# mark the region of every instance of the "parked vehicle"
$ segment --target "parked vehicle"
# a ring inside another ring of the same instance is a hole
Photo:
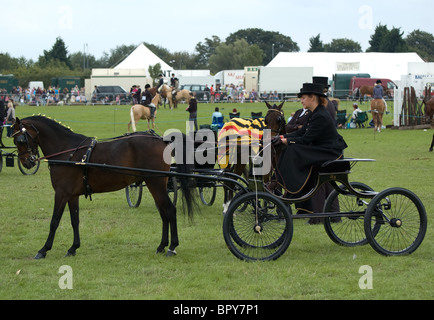
[[[117,102],[116,97],[119,96],[119,102],[122,104],[128,104],[131,99],[130,95],[129,94],[123,87],[119,86],[97,86],[95,90],[92,94],[92,103],[112,103],[113,101]]]
[[[209,90],[205,90],[206,86],[205,85],[191,84],[187,84],[185,85],[181,85],[180,90],[188,90],[194,93],[198,102],[209,102],[210,100],[210,94]]]

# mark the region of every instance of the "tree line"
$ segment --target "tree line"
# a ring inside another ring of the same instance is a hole
[[[280,52],[300,52],[300,47],[291,38],[278,32],[268,31],[256,28],[249,28],[240,30],[229,35],[224,41],[219,37],[215,35],[197,44],[193,53],[185,51],[171,52],[167,49],[160,46],[144,42],[146,46],[158,56],[178,70],[196,69],[209,69],[214,74],[222,70],[242,69],[246,66],[253,66],[266,65]],[[26,86],[28,82],[37,79],[49,84],[52,78],[63,76],[78,76],[84,79],[90,77],[92,68],[111,68],[123,61],[138,45],[121,45],[104,53],[100,58],[81,52],[69,53],[63,39],[59,36],[50,50],[44,50],[38,61],[28,60],[23,57],[14,58],[7,53],[0,53],[0,74],[13,74],[18,79],[21,86]],[[372,35],[369,42],[370,46],[365,52],[417,52],[426,62],[434,62],[434,36],[430,33],[419,30],[414,30],[405,37],[400,28],[389,28],[385,25],[379,24]],[[321,34],[309,38],[309,52],[363,52],[360,43],[346,38],[334,39],[329,43],[322,43]]]

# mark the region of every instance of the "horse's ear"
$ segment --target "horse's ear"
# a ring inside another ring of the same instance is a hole
[[[278,106],[278,110],[282,110],[283,106],[285,102],[283,102]]]
[[[265,102],[268,109],[271,109],[273,107],[267,102]]]
[[[19,118],[17,116],[16,119],[15,123],[19,125],[20,123],[21,125],[21,122]]]

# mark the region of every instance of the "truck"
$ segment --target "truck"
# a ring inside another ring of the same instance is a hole
[[[77,86],[79,89],[81,86],[81,81],[80,77],[59,77],[57,78],[52,78],[51,81],[51,86],[55,87],[59,87],[62,91],[66,87],[70,93],[71,91],[71,90]]]
[[[232,84],[236,86],[245,84],[244,83],[244,76],[245,72],[243,68],[243,70],[224,70],[217,73],[214,77],[217,91],[219,87],[223,90],[226,85],[230,85]]]
[[[11,93],[13,88],[14,87],[18,87],[19,85],[18,80],[12,75],[0,75],[0,89],[4,89],[8,92],[6,93]]]
[[[398,85],[393,81],[389,79],[383,78],[359,78],[355,77],[351,79],[350,84],[350,88],[349,88],[351,92],[354,92],[354,90],[359,89],[363,86],[375,86],[377,81],[381,80],[383,87],[384,87],[391,90],[398,89]]]
[[[311,83],[313,76],[313,67],[258,67],[258,86],[257,90],[259,93],[268,92],[276,92],[283,98],[290,96],[294,96],[298,94],[304,83]]]
[[[342,73],[338,74],[334,74],[333,77],[333,97],[341,99],[344,99],[349,97],[352,96],[352,91],[350,91],[350,85],[351,79],[355,78],[353,77],[360,78],[371,78],[370,74],[364,73]]]

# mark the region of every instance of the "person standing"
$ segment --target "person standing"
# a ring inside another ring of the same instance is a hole
[[[8,103],[8,107],[6,117],[6,125],[8,125],[7,130],[7,137],[11,137],[13,132],[13,131],[12,127],[16,120],[15,109],[12,99],[9,99]]]
[[[189,120],[190,122],[194,122],[195,131],[198,131],[197,116],[197,101],[193,93],[194,92],[190,92],[191,99],[190,100],[189,105],[186,109],[189,113]]]

